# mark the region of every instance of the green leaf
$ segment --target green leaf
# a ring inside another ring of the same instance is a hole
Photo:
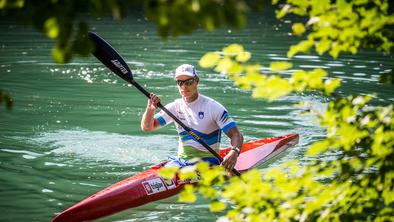
[[[200,188],[199,186],[198,192],[202,194],[204,198],[213,198],[217,196],[218,192],[216,189],[210,186],[201,186]]]
[[[187,166],[180,169],[179,177],[181,180],[192,179],[192,180],[197,178],[196,167],[194,166]]]
[[[187,184],[184,186],[184,190],[180,193],[179,198],[179,202],[190,203],[191,203],[195,202],[197,198],[195,194],[194,193],[194,189],[193,185],[189,184]]]
[[[258,84],[258,85],[253,91],[252,96],[255,98],[265,98],[269,100],[270,101],[272,101],[280,97],[284,96],[288,94],[292,91],[292,87],[288,80],[282,79],[281,77],[277,76],[270,76],[267,80],[263,82]]]
[[[215,212],[224,211],[222,210],[226,209],[226,205],[220,201],[212,201],[210,204],[210,210],[211,212]]]
[[[321,140],[323,141],[319,141],[315,142],[308,148],[307,153],[308,156],[314,156],[321,153],[325,151],[329,148],[330,142],[327,140]]]
[[[56,46],[52,48],[52,56],[56,63],[60,63],[61,64],[65,62],[66,60],[65,52],[64,49],[63,49],[59,47]]]
[[[251,57],[251,53],[249,52],[243,52],[239,53],[236,57],[236,61],[240,62],[244,62],[243,63],[248,61]]]
[[[59,33],[59,25],[56,17],[51,17],[46,20],[44,25],[46,33],[49,38],[56,39],[58,37]]]
[[[224,57],[223,59],[219,61],[215,69],[216,72],[223,73],[227,73],[229,69],[233,66],[233,63],[231,59],[227,57]]]
[[[215,66],[220,60],[221,56],[217,53],[213,52],[207,52],[199,61],[199,65],[204,68],[211,68]]]
[[[179,168],[173,167],[162,167],[159,171],[159,175],[166,179],[170,179],[174,177],[174,175],[178,172]]]
[[[293,64],[289,62],[281,61],[277,61],[279,62],[271,62],[270,65],[270,69],[275,72],[286,70],[287,70],[293,67]]]
[[[321,55],[326,52],[330,48],[331,44],[332,41],[328,39],[323,39],[319,41],[316,44],[316,51],[317,51],[319,55]]]
[[[244,51],[244,49],[242,45],[236,44],[232,44],[228,46],[223,48],[223,52],[228,55],[235,55],[241,53],[245,52]]]
[[[341,85],[341,79],[329,79],[324,82],[324,90],[327,95],[331,95],[335,90],[337,88]]]
[[[313,40],[305,40],[300,42],[296,45],[291,46],[289,51],[288,51],[287,55],[290,59],[292,57],[299,52],[301,52],[308,53],[310,49],[314,44]]]
[[[299,36],[303,34],[305,32],[305,28],[303,24],[301,23],[295,23],[294,25],[293,23],[292,29],[294,34]]]

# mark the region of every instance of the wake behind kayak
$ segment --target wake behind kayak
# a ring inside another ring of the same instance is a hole
[[[121,181],[91,196],[58,214],[52,221],[57,222],[87,221],[97,219],[106,216],[131,208],[136,207],[158,200],[173,196],[180,192],[185,184],[195,183],[197,181],[181,180],[175,176],[171,181],[166,180],[159,176],[158,171],[164,166],[165,162],[154,166],[149,169]],[[244,143],[235,168],[240,172],[244,172],[260,165],[275,156],[298,143],[299,138],[299,134],[289,134],[284,136],[271,138],[262,139],[250,142]],[[231,148],[227,148],[220,151],[220,154],[223,158]]]

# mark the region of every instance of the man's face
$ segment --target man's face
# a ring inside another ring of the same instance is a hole
[[[196,77],[192,77],[184,75],[181,75],[176,78],[177,83],[179,92],[181,96],[187,99],[195,96],[197,92],[198,80],[198,78]],[[187,82],[184,82],[185,81]]]

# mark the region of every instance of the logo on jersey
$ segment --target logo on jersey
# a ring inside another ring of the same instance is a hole
[[[204,117],[204,112],[199,112],[198,115],[200,119],[203,119]]]

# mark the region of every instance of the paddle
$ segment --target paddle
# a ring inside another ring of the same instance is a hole
[[[149,93],[133,79],[133,76],[131,71],[126,63],[123,59],[116,51],[112,46],[99,36],[93,32],[89,32],[89,38],[94,42],[95,48],[93,55],[105,65],[113,72],[120,77],[129,83],[133,85],[148,98],[150,98],[150,93]],[[197,135],[188,127],[185,125],[175,116],[160,103],[157,105],[166,113],[177,123],[186,131],[192,136],[203,146],[212,154],[222,162],[223,158],[215,151],[208,145]],[[233,173],[238,176],[240,176],[240,174],[236,169],[232,169]]]

